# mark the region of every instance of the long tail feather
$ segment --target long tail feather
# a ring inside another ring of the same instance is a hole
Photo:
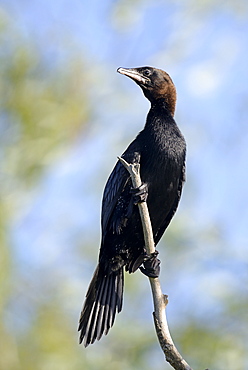
[[[122,308],[123,292],[124,279],[123,278],[123,267],[119,270],[111,272],[109,275],[105,275],[100,272],[99,265],[94,274],[87,292],[85,302],[80,316],[79,325],[80,336],[79,343],[83,342],[85,347],[91,344],[93,344],[96,339],[99,340],[103,334],[107,334],[109,330],[113,325],[115,318],[116,312],[120,312]]]

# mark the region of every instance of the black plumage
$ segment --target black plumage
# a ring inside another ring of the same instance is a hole
[[[185,160],[186,146],[185,141],[173,117],[176,103],[176,89],[169,75],[164,71],[150,67],[142,67],[129,69],[119,68],[118,72],[131,78],[140,86],[144,94],[152,104],[147,117],[145,127],[128,147],[122,156],[128,163],[140,163],[140,172],[142,183],[146,184],[148,189],[147,203],[151,220],[155,244],[156,246],[170,222],[177,208],[185,178]],[[102,231],[102,237],[98,264],[88,290],[79,323],[80,344],[83,340],[85,346],[101,338],[102,334],[106,334],[114,322],[116,312],[120,312],[122,308],[124,267],[130,273],[135,272],[143,263],[146,257],[142,227],[138,207],[134,203],[131,191],[132,185],[129,173],[120,162],[117,162],[106,184],[103,196],[101,221]]]

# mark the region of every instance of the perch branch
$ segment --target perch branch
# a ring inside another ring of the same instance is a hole
[[[167,322],[165,309],[168,302],[167,296],[162,293],[159,278],[149,278],[153,297],[154,307],[153,317],[157,335],[160,345],[165,355],[166,361],[176,370],[193,370],[182,357],[176,348],[170,334]],[[146,250],[149,255],[155,252],[155,248],[151,224],[148,209],[146,202],[138,203],[138,204],[143,230]],[[128,164],[122,157],[117,157],[120,161],[129,172],[132,180],[133,187],[136,188],[142,184],[139,172],[140,168],[140,164]]]

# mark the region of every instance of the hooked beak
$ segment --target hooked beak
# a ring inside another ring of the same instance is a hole
[[[142,85],[146,85],[149,80],[149,79],[140,74],[135,68],[121,68],[121,67],[117,69],[117,72],[124,75],[129,77],[135,81],[137,83]]]

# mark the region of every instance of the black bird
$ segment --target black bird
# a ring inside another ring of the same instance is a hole
[[[122,308],[123,292],[123,270],[133,273],[143,264],[142,270],[147,276],[156,277],[159,272],[159,263],[156,259],[156,255],[149,258],[146,253],[142,228],[137,202],[147,201],[153,231],[155,246],[158,243],[176,211],[180,199],[185,176],[185,165],[186,143],[173,117],[175,112],[176,96],[176,89],[169,75],[162,70],[150,67],[142,67],[138,68],[118,68],[118,72],[131,78],[140,86],[146,98],[152,103],[144,128],[121,156],[129,163],[140,163],[140,174],[143,185],[138,189],[133,189],[129,173],[120,162],[116,164],[106,184],[103,196],[101,217],[102,235],[98,265],[87,292],[79,323],[80,342],[84,342],[85,347],[100,339],[103,334],[107,334],[114,322],[116,311],[120,312]]]

